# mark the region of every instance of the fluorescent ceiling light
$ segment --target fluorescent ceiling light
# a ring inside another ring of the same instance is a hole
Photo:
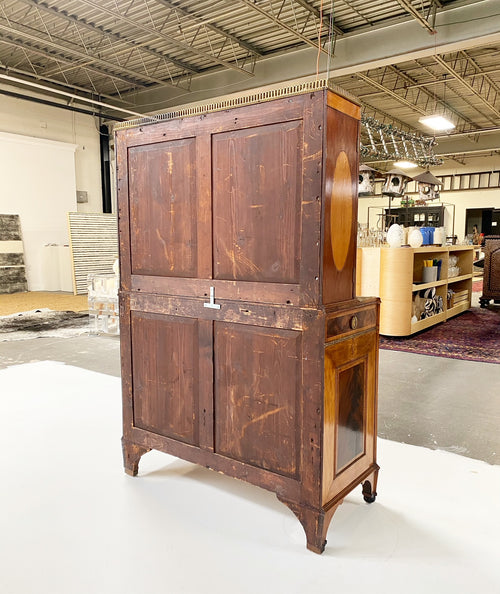
[[[440,115],[434,115],[430,116],[419,118],[419,122],[425,125],[434,130],[438,131],[447,130],[455,128],[454,124],[444,117]]]
[[[397,161],[399,162],[394,162],[394,166],[397,167],[404,169],[416,168],[418,166],[416,163],[409,161]]]

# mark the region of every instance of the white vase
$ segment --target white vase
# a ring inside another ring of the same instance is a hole
[[[390,247],[401,247],[404,237],[404,232],[402,227],[398,224],[394,224],[389,227],[387,234],[387,242]]]
[[[413,248],[417,248],[421,246],[423,242],[423,238],[422,233],[421,233],[419,228],[414,228],[409,234],[408,239],[409,245]]]

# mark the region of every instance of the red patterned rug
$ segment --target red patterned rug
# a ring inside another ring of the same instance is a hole
[[[483,281],[481,278],[480,280],[474,281],[472,284],[472,292],[477,292],[482,293],[483,285]]]
[[[463,313],[449,320],[409,337],[380,337],[380,348],[384,349],[466,360],[500,364],[500,307],[491,306],[487,308],[472,308]]]

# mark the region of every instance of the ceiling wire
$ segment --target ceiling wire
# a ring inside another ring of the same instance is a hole
[[[319,18],[318,39],[318,48],[316,66],[316,80],[320,79],[319,78],[319,65],[321,50],[321,40],[323,20],[323,0],[321,0],[320,8],[319,10],[320,14]]]
[[[331,0],[330,9],[329,24],[328,47],[327,72],[326,78],[328,82],[330,77],[330,73],[331,61],[332,60],[334,51],[333,50],[335,41],[334,22],[334,0]]]

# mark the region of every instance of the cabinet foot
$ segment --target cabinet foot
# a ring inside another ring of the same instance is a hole
[[[278,497],[278,499],[288,507],[296,516],[302,525],[306,535],[307,545],[308,549],[318,554],[323,553],[327,542],[326,535],[329,525],[334,514],[341,501],[327,510],[315,510],[305,506],[287,501]]]
[[[485,308],[489,305],[490,299],[489,299],[482,297],[479,300],[480,304],[480,308]]]
[[[379,469],[378,468],[370,474],[362,484],[362,492],[364,500],[368,503],[372,503],[375,501],[377,494],[376,489],[377,485],[378,475]]]
[[[138,445],[132,442],[126,440],[122,437],[122,449],[123,453],[124,467],[126,474],[132,476],[136,476],[138,472],[138,468],[140,459],[144,454],[150,451],[150,448],[146,448]]]

